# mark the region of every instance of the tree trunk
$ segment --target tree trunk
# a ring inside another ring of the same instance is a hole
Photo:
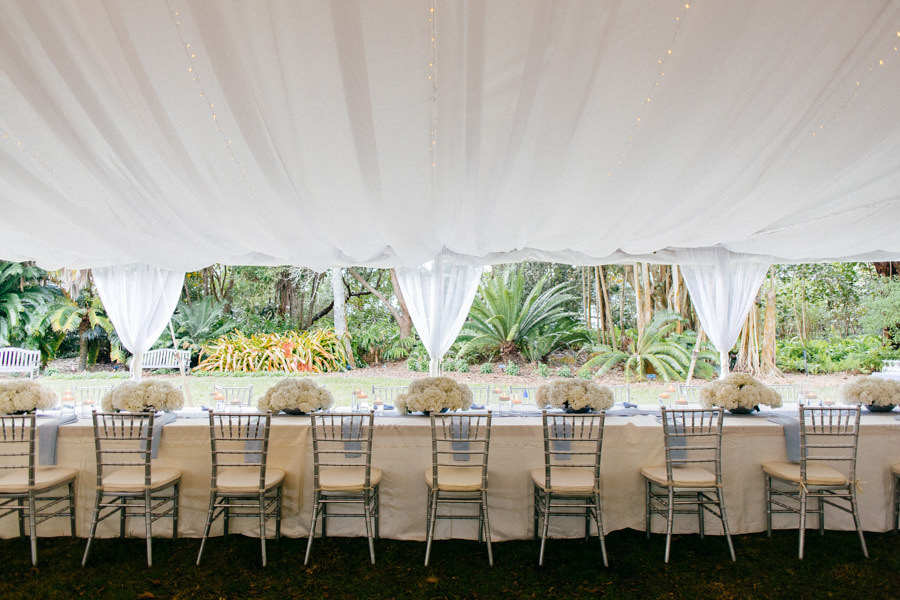
[[[348,271],[363,287],[380,300],[390,313],[397,323],[400,329],[400,339],[404,339],[408,337],[412,334],[412,321],[410,316],[398,282],[396,278],[396,273],[391,268],[391,279],[395,295],[401,308],[402,313],[395,308],[386,297],[361,276],[358,273],[352,266]]]
[[[735,372],[746,372],[755,376],[759,375],[759,355],[758,332],[757,320],[758,316],[755,302],[751,307],[741,333],[739,352],[735,367]]]
[[[701,326],[698,331],[694,347],[692,353],[688,372],[685,381],[688,386],[691,382],[699,353],[701,344],[705,337],[705,333]]]
[[[78,328],[79,348],[79,359],[78,364],[79,371],[83,372],[86,371],[89,352],[89,341],[86,336],[87,333],[91,328],[90,322],[86,314],[85,314],[80,323]]]
[[[318,288],[321,281],[324,277],[325,273],[316,273],[312,282],[312,288],[310,293],[310,297],[307,314],[307,319],[304,325],[304,329],[308,329],[313,322],[322,316],[314,316],[313,312],[317,301]],[[326,315],[330,308],[323,313]]]
[[[335,331],[336,336],[341,340],[347,355],[350,365],[355,368],[356,365],[348,329],[343,281],[340,268],[332,268],[331,270],[333,297],[334,297],[333,308]]]
[[[760,371],[762,376],[781,376],[782,374],[776,365],[776,325],[777,321],[776,300],[776,295],[774,271],[774,266],[770,271],[770,286],[766,293],[766,306],[765,311],[763,339],[760,360]]]

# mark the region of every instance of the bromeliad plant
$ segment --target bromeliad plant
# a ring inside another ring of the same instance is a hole
[[[270,371],[301,372],[327,372],[343,370],[348,361],[344,346],[332,330],[320,330],[265,334],[255,334],[248,337],[239,332],[223,336],[203,348],[198,369],[202,371],[222,371],[245,372]]]

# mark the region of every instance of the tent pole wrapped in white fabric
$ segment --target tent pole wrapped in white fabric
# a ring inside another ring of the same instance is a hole
[[[417,267],[444,251],[473,265],[535,259],[585,264],[631,261],[675,262],[673,248],[724,248],[731,252],[769,256],[776,262],[900,258],[900,108],[900,2],[851,0],[730,2],[637,0],[625,3],[531,0],[395,0],[364,2],[272,0],[268,2],[0,0],[0,257],[77,268],[139,263],[185,272],[214,264],[304,265],[318,270],[345,265]]]

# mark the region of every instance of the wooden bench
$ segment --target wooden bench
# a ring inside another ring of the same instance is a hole
[[[143,354],[142,361],[142,369],[179,369],[182,365],[187,373],[190,368],[191,351],[187,350],[165,349],[154,349]]]
[[[30,350],[14,347],[5,347],[0,349],[0,373],[28,373],[31,379],[40,368],[41,360],[40,350]]]

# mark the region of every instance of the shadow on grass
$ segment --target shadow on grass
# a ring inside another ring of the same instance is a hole
[[[483,543],[456,540],[436,541],[430,567],[423,567],[424,543],[377,540],[375,567],[369,564],[366,544],[363,538],[316,540],[309,567],[302,566],[305,539],[284,539],[268,544],[269,566],[260,568],[259,540],[237,536],[211,539],[200,567],[194,566],[200,540],[154,539],[154,566],[147,569],[142,539],[96,539],[87,568],[79,566],[85,540],[61,538],[39,540],[39,566],[31,567],[27,539],[0,540],[0,598],[122,598],[151,600],[157,598],[209,599],[272,598],[834,598],[900,598],[900,537],[892,534],[867,534],[871,558],[864,560],[854,532],[828,532],[823,539],[809,531],[805,561],[796,559],[797,532],[779,531],[769,540],[763,533],[733,537],[739,562],[731,564],[723,537],[675,536],[671,564],[663,565],[664,537],[656,534],[648,542],[640,531],[616,531],[607,536],[611,567],[602,568],[597,540],[550,540],[543,568],[536,566],[538,543],[529,540],[494,544],[495,567],[489,568]]]

